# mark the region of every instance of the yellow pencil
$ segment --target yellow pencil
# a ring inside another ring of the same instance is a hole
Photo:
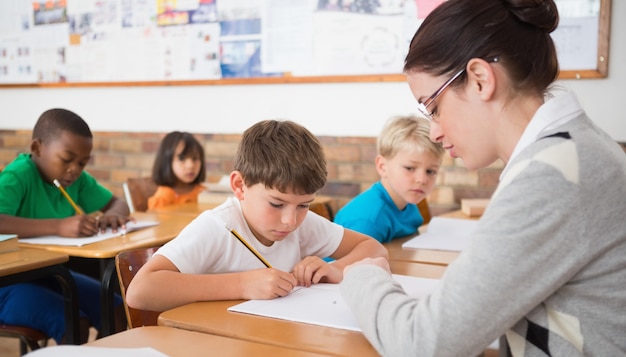
[[[253,254],[268,268],[272,268],[272,267],[269,262],[262,257],[248,242],[243,239],[235,229],[230,229],[227,227],[232,234]]]
[[[53,182],[54,184],[60,191],[75,210],[77,214],[82,215],[84,214],[84,212],[72,199],[67,193],[60,183],[57,179],[54,179]]]

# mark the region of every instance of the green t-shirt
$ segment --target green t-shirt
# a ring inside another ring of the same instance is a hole
[[[64,218],[77,214],[73,208],[60,191],[53,183],[45,182],[42,178],[30,154],[20,154],[16,159],[4,168],[0,173],[0,214],[29,218],[41,219],[52,218]],[[65,188],[68,194],[86,213],[90,213],[101,210],[112,198],[112,192],[102,186],[89,174],[83,171],[77,180],[69,186]]]

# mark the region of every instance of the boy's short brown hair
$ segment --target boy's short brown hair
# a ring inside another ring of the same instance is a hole
[[[317,138],[304,127],[292,121],[265,120],[255,124],[244,132],[235,157],[234,169],[240,171],[246,185],[250,186],[259,183],[282,192],[290,192],[296,194],[314,194],[325,185],[327,176],[326,162],[321,144]]]

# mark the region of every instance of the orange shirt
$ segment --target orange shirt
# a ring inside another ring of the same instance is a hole
[[[197,202],[199,194],[207,188],[201,184],[197,184],[190,192],[183,194],[177,194],[171,187],[165,186],[159,186],[154,194],[148,200],[148,209],[155,209],[170,205],[186,203],[191,202]]]

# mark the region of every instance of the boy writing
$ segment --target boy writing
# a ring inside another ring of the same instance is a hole
[[[30,154],[21,154],[0,173],[0,233],[13,233],[22,238],[50,235],[79,238],[96,234],[100,230],[110,226],[113,230],[122,229],[128,220],[129,210],[125,202],[118,199],[107,189],[98,184],[94,178],[83,171],[91,156],[92,144],[92,133],[83,119],[73,112],[63,109],[51,109],[41,115],[33,130]],[[65,327],[63,295],[50,286],[45,280],[32,283],[16,284],[0,288],[0,323],[25,326],[40,330],[60,343],[64,341]],[[100,283],[96,280],[75,272],[71,272],[79,291],[81,319],[81,338],[86,341],[89,325],[100,328]],[[71,199],[87,214],[98,211],[103,213],[98,218],[79,212],[52,182],[56,180],[63,186]],[[121,307],[122,302],[118,295],[117,304]],[[118,316],[123,316],[123,309],[119,309]]]
[[[441,164],[444,151],[441,144],[432,142],[429,137],[429,124],[427,120],[412,116],[391,118],[387,123],[379,136],[377,144],[378,152],[375,163],[377,171],[381,179],[367,190],[355,197],[338,212],[334,221],[343,226],[371,236],[381,242],[388,242],[395,238],[415,234],[418,228],[424,221],[416,205],[426,197],[433,189]]]
[[[387,257],[387,251],[380,243],[362,234],[344,228],[309,211],[309,205],[314,200],[315,194],[326,182],[326,164],[320,143],[309,131],[294,122],[269,120],[257,123],[244,132],[234,163],[234,170],[230,175],[230,184],[235,196],[213,210],[204,212],[184,229],[179,236],[162,247],[139,271],[128,287],[126,298],[129,306],[139,309],[161,311],[196,301],[242,299],[270,299],[286,295],[297,285],[308,286],[320,282],[338,283],[343,279],[342,268],[362,257]],[[271,265],[270,269],[229,231],[234,230]],[[320,258],[328,256],[338,259],[329,265]]]

